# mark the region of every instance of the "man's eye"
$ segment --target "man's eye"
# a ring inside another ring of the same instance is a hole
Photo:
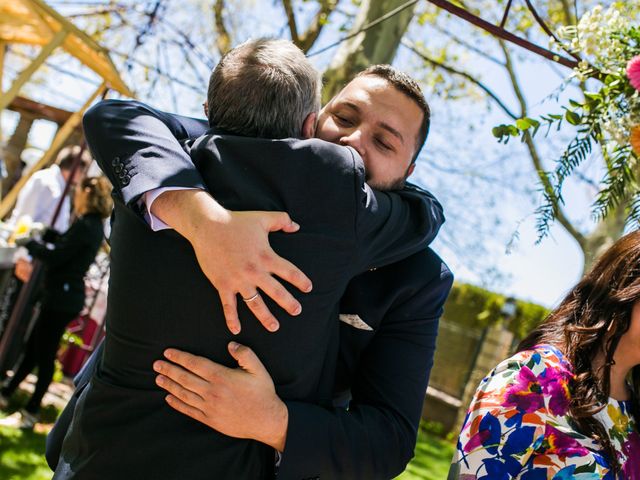
[[[390,150],[392,149],[390,145],[389,145],[379,138],[375,138],[375,141],[377,145],[381,148],[386,150]]]
[[[352,124],[351,120],[348,119],[348,118],[335,114],[334,113],[334,117],[338,123],[344,126],[351,126]]]

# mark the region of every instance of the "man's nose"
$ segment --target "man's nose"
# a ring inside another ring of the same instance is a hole
[[[355,149],[364,160],[365,152],[363,137],[362,132],[357,129],[352,131],[348,134],[342,136],[339,141],[341,145],[349,146]]]

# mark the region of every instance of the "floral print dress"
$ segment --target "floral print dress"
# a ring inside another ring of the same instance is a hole
[[[560,351],[552,346],[542,345],[515,355],[499,364],[479,385],[462,428],[448,480],[558,480],[573,479],[580,480],[615,479],[602,450],[594,441],[578,432],[568,414],[570,395],[571,367]],[[608,405],[595,417],[603,423],[617,452],[623,470],[617,478],[627,480],[640,480],[640,436],[635,429],[635,423],[630,411],[631,403],[609,399]]]

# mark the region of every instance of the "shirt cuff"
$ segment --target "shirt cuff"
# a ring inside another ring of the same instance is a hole
[[[139,201],[140,206],[144,208],[144,218],[145,220],[153,231],[157,231],[169,229],[173,229],[171,227],[155,216],[151,212],[151,207],[154,201],[163,193],[168,191],[191,190],[199,190],[199,188],[193,187],[161,187],[145,192]]]

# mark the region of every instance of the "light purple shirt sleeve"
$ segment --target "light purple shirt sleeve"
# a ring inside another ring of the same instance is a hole
[[[145,192],[142,196],[139,202],[145,206],[145,211],[144,216],[145,220],[153,231],[158,231],[173,228],[171,227],[155,216],[151,212],[151,207],[154,201],[163,193],[168,191],[189,190],[196,190],[199,188],[179,187],[161,187]]]

